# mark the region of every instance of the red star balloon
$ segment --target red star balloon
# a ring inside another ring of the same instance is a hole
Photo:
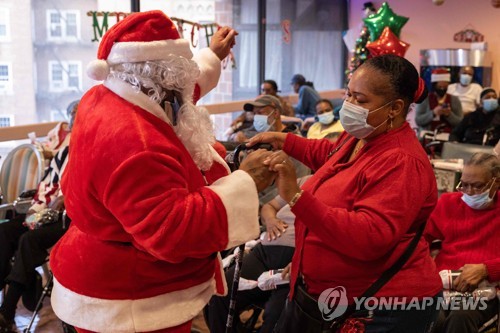
[[[375,41],[381,34],[385,27],[389,27],[394,34],[399,37],[401,29],[406,23],[409,18],[403,16],[399,16],[395,14],[386,2],[384,2],[376,14],[375,14],[363,19],[370,33],[370,37],[371,41]]]
[[[385,27],[383,31],[378,40],[366,43],[366,47],[369,51],[371,56],[373,57],[385,54],[392,54],[404,57],[405,54],[410,45],[410,44],[402,41],[391,31],[389,27]]]

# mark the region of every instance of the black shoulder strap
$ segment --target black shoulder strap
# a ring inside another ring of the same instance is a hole
[[[422,235],[425,228],[426,223],[423,223],[419,228],[412,240],[403,253],[393,265],[385,271],[383,273],[378,280],[377,280],[365,291],[361,297],[369,298],[375,295],[406,263],[413,253]],[[352,302],[347,308],[344,314],[338,318],[332,323],[332,327],[336,326],[340,324],[351,315],[356,311],[356,304]]]

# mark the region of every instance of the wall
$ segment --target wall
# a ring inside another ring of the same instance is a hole
[[[500,31],[498,27],[500,16],[500,8],[494,8],[489,0],[446,0],[442,6],[435,6],[431,0],[420,0],[416,1],[402,0],[391,0],[387,2],[395,13],[401,16],[410,17],[408,21],[401,31],[400,39],[411,45],[407,52],[405,57],[413,63],[418,69],[420,65],[419,56],[421,49],[453,48],[470,48],[470,43],[460,43],[453,41],[454,34],[469,25],[484,35],[493,63],[492,85],[496,90],[500,89],[500,67],[496,59],[500,59]],[[365,0],[350,0],[349,28],[358,28],[362,22],[363,14],[362,10]],[[372,1],[377,9],[382,5],[383,1]]]

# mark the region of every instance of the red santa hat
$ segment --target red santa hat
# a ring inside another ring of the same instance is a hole
[[[100,43],[97,56],[98,60],[92,61],[87,68],[87,75],[94,80],[105,80],[110,72],[110,66],[127,62],[139,62],[159,60],[164,59],[169,55],[175,55],[190,59],[193,57],[187,40],[180,38],[178,31],[174,24],[162,11],[155,10],[153,11],[135,13],[131,14],[110,28],[103,37]]]
[[[451,80],[451,76],[448,70],[444,68],[437,68],[432,71],[431,78],[431,82],[436,82],[443,81],[450,82]]]

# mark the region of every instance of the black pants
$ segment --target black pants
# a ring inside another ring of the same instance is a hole
[[[63,236],[67,229],[63,228],[63,224],[60,222],[49,224],[39,229],[30,230],[22,224],[24,220],[24,216],[20,216],[8,222],[0,223],[0,287],[5,286],[5,283],[14,282],[25,285],[34,280],[35,274],[35,268],[43,264],[47,259],[49,249]],[[11,259],[15,255],[14,264],[11,268]]]
[[[483,310],[466,310],[462,309],[452,310],[441,310],[438,321],[438,325],[435,333],[476,333],[483,324],[495,316],[499,310],[499,302],[496,297],[492,300],[487,302],[487,307]]]
[[[236,300],[236,313],[238,314],[247,308],[251,305],[256,305],[260,307],[264,307],[263,325],[260,330],[261,333],[272,332],[284,306],[289,290],[288,284],[269,291],[263,291],[258,288],[238,292]],[[290,263],[293,256],[294,248],[285,246],[264,246],[257,244],[250,253],[244,255],[241,273],[241,277],[251,280],[256,280],[264,272],[273,269],[279,269],[283,268]],[[228,313],[231,290],[234,272],[234,265],[226,271],[225,275],[229,290],[228,295],[223,297],[215,296],[211,299],[204,311],[207,322],[211,332],[216,333],[224,332]],[[239,316],[235,316],[233,324],[234,332],[238,331],[239,321]]]

